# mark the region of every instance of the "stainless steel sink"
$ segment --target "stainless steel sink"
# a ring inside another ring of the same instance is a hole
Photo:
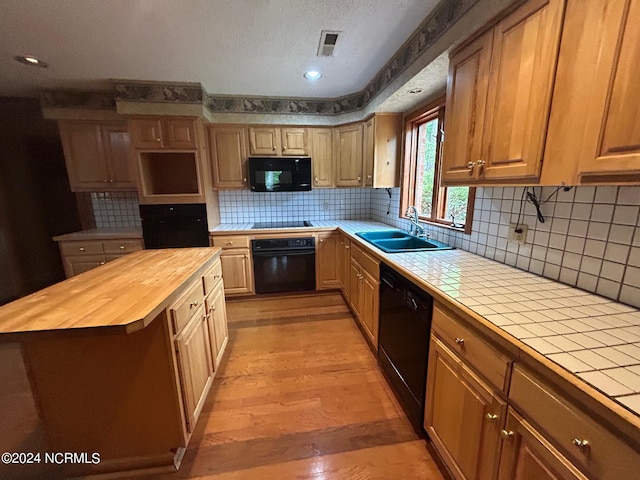
[[[426,239],[414,236],[398,230],[389,230],[387,231],[359,232],[355,234],[381,250],[387,253],[396,253],[416,251],[446,250],[453,249],[453,247],[438,241],[430,239]]]

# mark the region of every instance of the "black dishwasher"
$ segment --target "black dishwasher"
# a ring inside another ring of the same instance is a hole
[[[379,337],[378,357],[385,375],[394,389],[409,419],[418,431],[423,431],[424,404],[426,383],[426,377],[433,299],[418,287],[386,265],[381,264],[380,271],[381,278],[380,293]]]

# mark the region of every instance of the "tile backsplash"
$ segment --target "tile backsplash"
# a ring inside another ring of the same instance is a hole
[[[433,238],[494,260],[635,306],[640,308],[640,187],[584,186],[573,188],[567,192],[561,190],[540,207],[545,222],[539,221],[534,205],[523,200],[521,223],[528,226],[526,245],[519,245],[506,241],[509,223],[516,223],[520,209],[523,187],[477,187],[472,230],[470,235],[435,226],[427,226],[427,231]],[[399,218],[400,189],[391,189],[391,199],[385,189],[372,191],[370,218],[404,229],[408,228],[410,222]],[[535,192],[538,199],[547,199],[556,189],[549,187],[536,187]]]
[[[141,227],[141,221],[139,211],[139,205],[137,192],[95,192],[91,193],[91,198],[92,206],[96,223],[96,227],[101,228]]]
[[[221,223],[242,223],[260,221],[276,221],[285,218],[289,220],[331,220],[364,219],[369,218],[371,197],[373,189],[365,188],[347,188],[343,189],[317,189],[306,192],[287,192],[269,193],[251,192],[247,190],[223,190],[219,192]]]

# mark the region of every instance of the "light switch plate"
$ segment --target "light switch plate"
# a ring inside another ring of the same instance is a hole
[[[526,224],[518,224],[517,227],[518,231],[516,231],[516,223],[510,223],[509,226],[507,238],[507,241],[521,245],[524,245],[526,242],[528,227]]]

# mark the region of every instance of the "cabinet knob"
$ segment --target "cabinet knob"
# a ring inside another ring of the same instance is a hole
[[[189,303],[190,308],[193,308],[197,306],[198,304],[198,302],[197,301],[193,301]]]
[[[79,250],[82,252],[86,251],[85,250],[85,248],[83,247],[79,247]]]
[[[158,138],[153,139],[157,142],[161,142],[161,140],[162,139]]]
[[[469,161],[467,164],[467,168],[471,171],[475,168],[476,164],[477,163]]]
[[[320,243],[324,243],[325,241],[325,239],[320,239]]]
[[[585,439],[581,440],[577,438],[572,439],[572,444],[578,448],[582,450],[586,449],[590,447],[590,443],[589,441]]]
[[[233,242],[231,241],[229,241],[227,242],[226,243],[227,246],[232,246],[233,244]]]
[[[345,248],[348,249],[351,247],[349,245],[345,245]]]
[[[361,177],[359,175],[357,178],[357,181],[361,181]]]
[[[113,179],[110,179],[109,182],[112,183],[113,183]]]
[[[124,245],[120,245],[119,248],[121,250],[125,250],[125,246]]]
[[[318,177],[316,177],[318,176],[314,177],[314,181],[317,185],[318,181]]]
[[[276,151],[276,147],[274,144],[272,147],[273,152],[274,151]]]
[[[481,168],[485,166],[486,162],[483,160],[479,160],[476,162],[477,166]]]
[[[454,342],[460,346],[463,346],[465,341],[463,338],[456,337],[454,341],[456,341]]]
[[[498,419],[498,415],[497,414],[487,413],[486,415],[486,419],[490,422],[494,422]]]
[[[344,245],[344,242],[342,241],[339,243],[342,245]]]
[[[283,151],[286,151],[287,150],[287,146],[285,145],[283,145],[282,149],[283,147]]]
[[[367,179],[370,179],[368,180],[372,179],[372,175],[367,175]]]
[[[243,178],[243,183],[247,183],[247,178],[245,178],[247,177]]]
[[[512,438],[514,434],[514,432],[510,430],[508,431],[503,429],[500,433],[503,438],[503,439],[508,440]]]
[[[98,264],[103,265],[107,262],[103,261],[102,261]]]

